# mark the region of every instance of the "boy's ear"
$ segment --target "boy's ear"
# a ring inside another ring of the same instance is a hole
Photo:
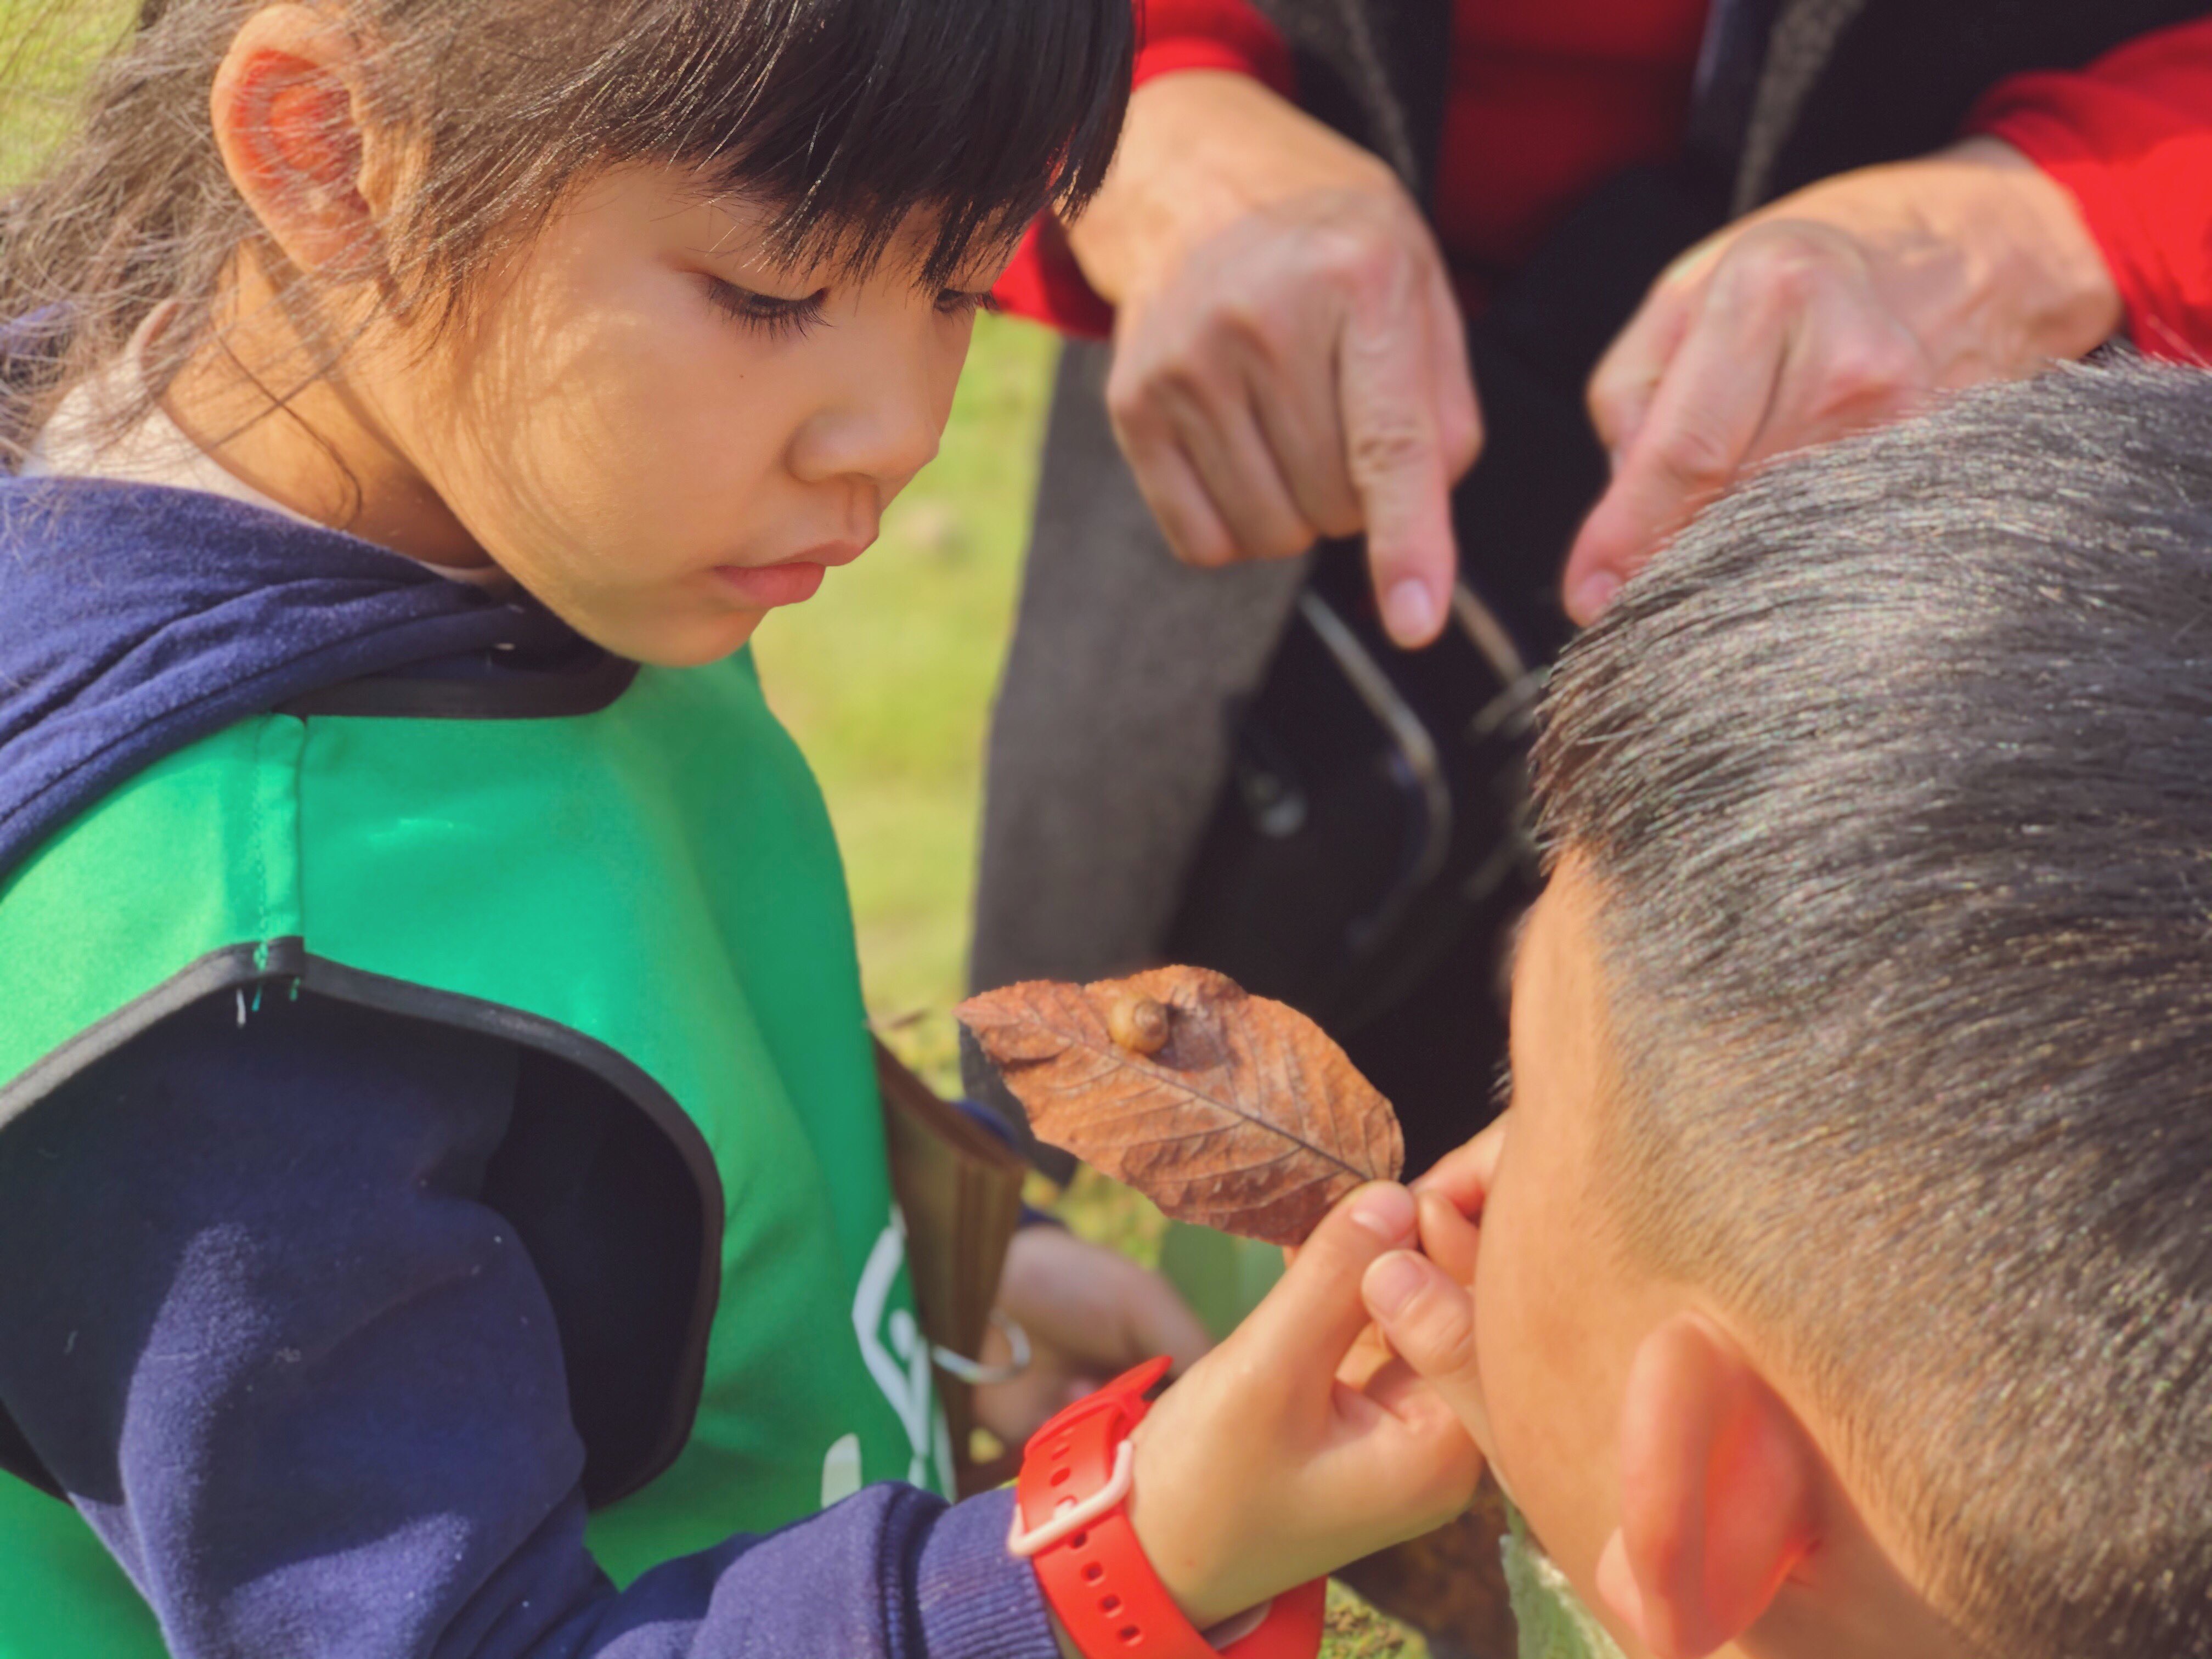
[[[1698,1315],[1680,1315],[1650,1334],[1637,1351],[1627,1386],[1621,1434],[1621,1524],[1604,1548],[1596,1575],[1601,1596],[1659,1659],[1698,1659],[1741,1636],[1765,1613],[1779,1588],[1814,1546],[1821,1455],[1793,1413],[1728,1335]]]
[[[328,18],[303,5],[286,3],[254,11],[241,26],[217,72],[210,102],[213,129],[230,179],[288,259],[301,269],[343,277],[356,276],[374,244],[378,203],[362,120],[358,55],[347,34]]]

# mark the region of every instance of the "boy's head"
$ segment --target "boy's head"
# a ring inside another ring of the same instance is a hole
[[[21,342],[0,374],[0,464],[21,455],[64,391],[112,366],[137,334],[148,392],[230,468],[288,505],[437,563],[497,562],[602,645],[653,661],[701,661],[736,649],[767,609],[803,596],[874,537],[882,507],[936,450],[977,307],[1037,212],[1080,204],[1103,179],[1126,100],[1133,27],[1128,0],[645,0],[549,6],[540,0],[148,0],[141,24],[94,77],[83,132],[0,212],[0,319]],[[65,46],[83,39],[80,8],[55,7]],[[118,427],[147,406],[126,396]]]
[[[1634,1646],[1693,1654],[1735,1639],[1756,1654],[2212,1655],[2212,377],[2133,366],[2064,373],[1967,397],[1929,417],[1784,465],[1705,516],[1566,657],[1550,690],[1537,774],[1555,877],[1523,939],[1516,981],[1513,1098],[1475,1265],[1474,1350],[1492,1455],[1548,1549]]]

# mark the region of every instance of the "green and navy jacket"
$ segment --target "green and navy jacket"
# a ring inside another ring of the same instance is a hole
[[[1032,1575],[1004,1555],[1005,1498],[944,1505],[950,1457],[903,1267],[840,863],[818,792],[742,657],[696,671],[644,670],[600,653],[538,611],[449,583],[377,547],[207,495],[136,485],[0,479],[0,1659],[134,1659],[244,1654],[505,1656],[1052,1656]]]

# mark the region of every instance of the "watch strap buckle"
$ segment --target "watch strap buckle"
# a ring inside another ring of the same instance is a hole
[[[1096,1416],[1115,1412],[1125,1416],[1131,1429],[1144,1418],[1150,1407],[1146,1397],[1166,1376],[1173,1363],[1168,1356],[1158,1356],[1135,1367],[1099,1389],[1062,1408],[1032,1435],[1028,1444],[1032,1449]]]

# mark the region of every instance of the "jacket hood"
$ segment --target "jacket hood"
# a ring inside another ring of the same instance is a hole
[[[369,542],[204,492],[89,479],[0,477],[0,884],[52,832],[149,766],[225,726],[336,684],[498,651],[589,648],[540,607],[461,585]]]

